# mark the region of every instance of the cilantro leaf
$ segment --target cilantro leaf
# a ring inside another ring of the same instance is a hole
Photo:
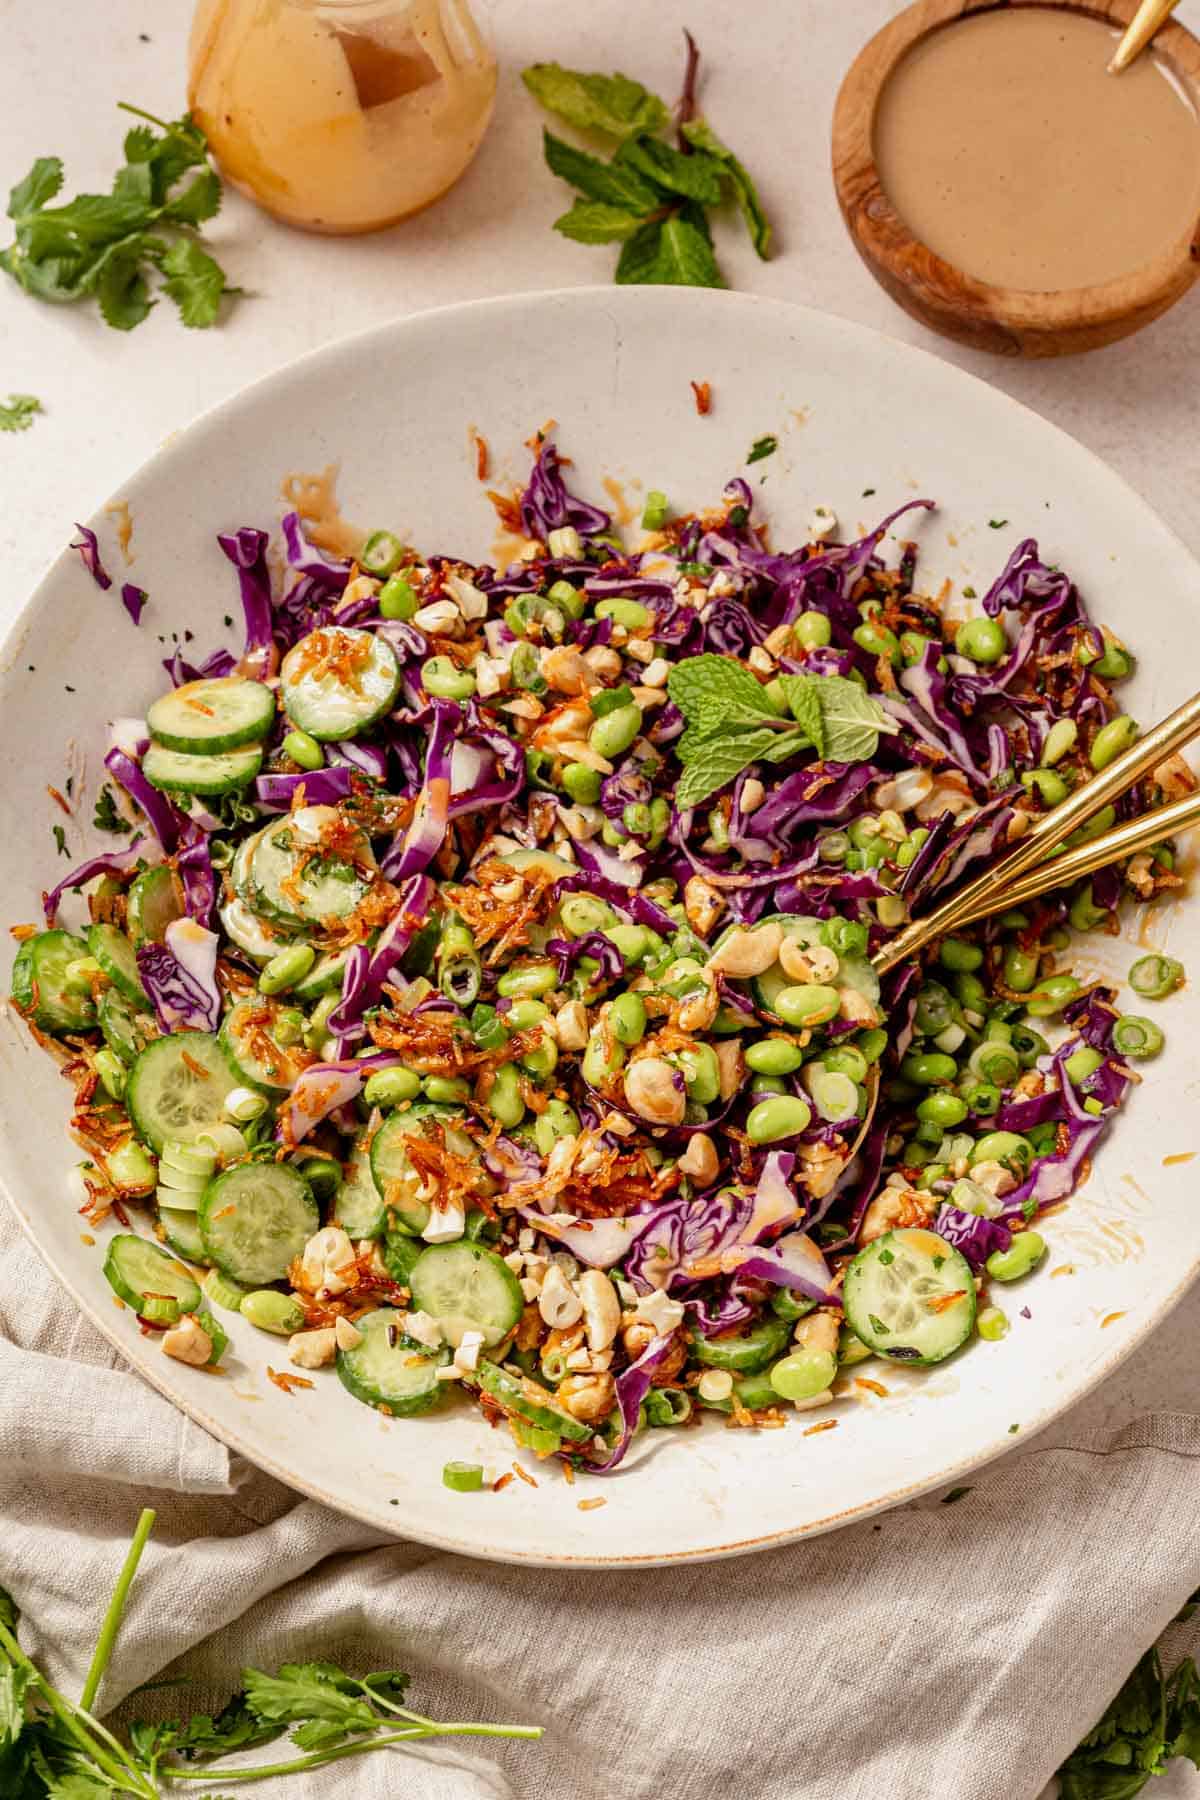
[[[101,265],[95,283],[95,293],[104,320],[112,328],[130,331],[145,319],[152,307],[147,284],[141,272],[139,252],[135,249],[124,249],[107,254]]]
[[[600,243],[625,240],[635,232],[641,223],[639,214],[615,205],[581,199],[575,201],[570,210],[555,221],[553,228],[564,236],[583,243]]]
[[[616,162],[634,169],[667,194],[677,194],[706,206],[720,204],[723,192],[722,168],[716,160],[702,153],[684,155],[669,144],[653,138],[640,137],[623,143],[616,154]]]
[[[773,434],[766,434],[755,440],[745,460],[747,465],[751,465],[774,454],[778,447],[778,437]]]
[[[15,433],[29,429],[33,422],[34,416],[43,412],[42,404],[36,396],[18,393],[10,393],[6,404],[0,404],[0,431]]]
[[[6,215],[16,222],[44,208],[61,189],[64,178],[64,165],[58,157],[42,157],[35,161],[28,175],[11,189]]]
[[[725,145],[704,119],[693,119],[684,123],[681,128],[684,136],[695,148],[722,163],[730,186],[758,256],[765,261],[770,256],[772,229],[761,203],[754,183],[745,167]]]
[[[250,1668],[243,1670],[244,1695],[249,1711],[263,1723],[282,1724],[322,1720],[341,1725],[345,1731],[372,1729],[379,1719],[362,1695],[358,1684],[332,1663],[314,1662],[305,1664],[283,1664],[275,1676]]]
[[[60,825],[55,824],[52,828],[52,834],[55,841],[57,852],[60,856],[69,856],[70,853],[65,840],[65,829]]]
[[[765,696],[762,686],[749,670],[732,658],[706,652],[673,665],[668,680],[668,697],[690,721],[698,718],[702,707],[715,702],[723,705],[737,703],[769,716],[777,716]]]
[[[777,734],[768,727],[707,738],[701,752],[685,768],[675,792],[675,803],[681,811],[693,808],[731,782],[751,763],[766,755],[774,746]]]
[[[632,210],[641,217],[659,204],[659,195],[637,172],[578,150],[546,129],[542,135],[546,163],[551,170],[589,199]]]
[[[1167,1693],[1168,1709],[1166,1731],[1168,1756],[1188,1758],[1200,1769],[1200,1680],[1194,1660],[1188,1657],[1176,1669],[1170,1680]]]
[[[622,139],[655,132],[666,126],[670,115],[664,102],[639,83],[619,73],[609,76],[568,70],[556,63],[534,64],[522,72],[523,83],[539,103],[578,128],[595,130]]]
[[[101,787],[97,797],[93,819],[93,828],[103,832],[115,834],[126,834],[132,831],[132,825],[121,815],[116,806],[112,792],[108,784]]]
[[[164,216],[175,223],[197,226],[215,216],[220,209],[223,193],[220,179],[214,169],[208,168],[195,176],[181,192],[166,204]]]
[[[192,239],[181,239],[174,244],[159,261],[159,267],[165,278],[165,291],[178,307],[183,324],[188,327],[209,327],[215,322],[226,283],[224,273],[219,264]]]

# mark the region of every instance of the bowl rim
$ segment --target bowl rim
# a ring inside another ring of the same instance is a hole
[[[715,1561],[796,1545],[903,1505],[1022,1448],[1110,1378],[1177,1306],[1200,1276],[1200,1252],[1185,1266],[1160,1302],[1112,1345],[1087,1373],[1076,1377],[1067,1396],[1048,1388],[1044,1402],[1023,1416],[1019,1435],[993,1438],[986,1450],[970,1449],[933,1473],[898,1482],[885,1496],[826,1511],[804,1523],[700,1547],[642,1553],[590,1554],[539,1548],[490,1550],[435,1525],[415,1528],[350,1508],[319,1481],[304,1477],[246,1432],[214,1416],[200,1392],[178,1382],[176,1369],[160,1369],[156,1360],[131,1361],[128,1342],[98,1285],[81,1285],[37,1228],[38,1210],[32,1199],[18,1198],[0,1169],[0,1200],[7,1201],[27,1241],[72,1301],[120,1357],[122,1370],[139,1376],[189,1420],[282,1485],[398,1540],[505,1566],[627,1572]],[[444,304],[374,324],[319,345],[260,375],[200,411],[163,440],[110,490],[117,497],[163,465],[188,457],[195,436],[230,423],[264,391],[289,384],[309,368],[366,351],[371,345],[433,322],[513,307],[561,306],[601,301],[607,306],[721,308],[732,317],[764,310],[825,322],[848,337],[886,345],[891,353],[932,365],[955,384],[985,388],[995,401],[1058,438],[1123,488],[1173,542],[1182,561],[1200,568],[1189,546],[1128,479],[1054,421],[977,374],[953,364],[930,348],[902,341],[873,326],[802,302],[751,293],[704,289],[616,289],[602,283],[576,287],[524,290]],[[0,642],[0,687],[9,673],[13,657],[60,567],[73,562],[76,552],[66,545],[44,572]],[[98,529],[105,524],[106,499],[99,500],[85,522]]]
[[[935,32],[973,15],[1014,6],[1073,12],[1119,28],[1131,23],[1140,0],[915,0],[865,43],[844,77],[835,102],[832,130],[832,174],[843,219],[860,255],[891,295],[929,324],[990,348],[1017,350],[1030,338],[1052,353],[1055,339],[1075,339],[1064,348],[1092,348],[1149,322],[1180,298],[1200,276],[1200,219],[1146,264],[1106,282],[1056,290],[1023,289],[986,282],[939,255],[910,229],[887,194],[874,153],[874,125],[883,91],[906,53]],[[1153,46],[1200,102],[1200,40],[1175,18],[1157,32]]]

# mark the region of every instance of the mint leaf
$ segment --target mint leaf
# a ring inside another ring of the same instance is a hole
[[[668,696],[690,722],[698,719],[702,708],[715,702],[724,705],[739,704],[771,717],[777,716],[765,696],[763,688],[752,673],[734,659],[706,652],[674,665],[668,679]]]
[[[556,63],[541,63],[526,68],[521,76],[529,92],[546,108],[580,129],[595,130],[622,139],[655,132],[666,126],[670,114],[664,102],[639,83],[619,73],[609,76],[568,70]]]
[[[884,711],[882,707],[856,683],[845,677],[831,675],[827,676],[799,678],[812,683],[821,710],[824,748],[822,753],[824,760],[844,762],[868,761],[877,751],[879,734],[897,732],[898,726]]]
[[[658,270],[661,264],[663,223],[661,219],[654,219],[641,226],[626,242],[620,255],[614,277],[618,285],[652,285],[659,281]]]
[[[777,734],[768,727],[759,730],[743,731],[707,740],[701,753],[687,765],[676,789],[675,802],[680,810],[689,810],[731,782],[751,763],[766,755],[774,747]]]
[[[16,432],[28,430],[32,424],[34,416],[43,412],[42,404],[36,396],[18,393],[10,393],[6,404],[0,403],[0,431],[9,432]]]
[[[60,191],[64,178],[64,165],[58,157],[42,157],[35,161],[28,175],[11,189],[7,211],[8,218],[18,221],[42,209]]]
[[[818,678],[802,676],[781,676],[780,682],[793,715],[804,730],[822,760],[826,755],[826,730],[816,682]]]
[[[805,750],[813,748],[812,738],[798,726],[775,734],[771,748],[763,753],[763,759],[771,763],[779,763]]]
[[[577,149],[547,131],[542,134],[545,159],[551,171],[574,187],[587,198],[631,210],[640,215],[648,213],[659,204],[659,197],[654,188],[634,171]]]
[[[225,275],[219,264],[192,239],[177,241],[160,261],[159,266],[165,278],[165,291],[178,307],[184,326],[203,328],[215,323],[222,295],[226,290]]]
[[[554,229],[570,239],[585,243],[600,243],[626,240],[637,230],[642,222],[640,215],[620,207],[597,201],[577,200],[569,211],[554,222]]]
[[[695,148],[720,161],[724,166],[729,183],[756,251],[761,259],[768,259],[771,247],[772,229],[760,201],[753,181],[745,167],[725,145],[704,119],[692,119],[682,125],[683,135]]]
[[[707,234],[692,220],[681,215],[666,220],[663,227],[660,269],[654,280],[661,284],[722,288],[726,285],[718,267]]]
[[[617,152],[616,162],[633,168],[668,194],[677,194],[706,206],[720,204],[723,192],[723,175],[721,164],[705,154],[684,155],[669,144],[652,138],[638,138],[624,143]]]

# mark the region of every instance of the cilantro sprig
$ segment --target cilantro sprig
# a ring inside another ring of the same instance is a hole
[[[1200,1769],[1200,1676],[1191,1657],[1180,1663],[1169,1679],[1165,1678],[1157,1650],[1153,1648],[1142,1657],[1100,1719],[1058,1771],[1061,1800],[1134,1800],[1152,1776],[1164,1774],[1173,1758],[1187,1758]]]
[[[142,322],[155,304],[150,283],[156,275],[186,326],[202,328],[215,324],[223,296],[236,293],[220,265],[201,245],[198,228],[217,214],[223,197],[220,177],[209,161],[206,135],[188,115],[169,123],[122,102],[120,108],[143,121],[124,136],[124,160],[108,194],[84,194],[52,206],[64,183],[64,165],[58,157],[40,157],[10,194],[7,212],[15,227],[15,241],[0,252],[0,265],[30,296],[56,304],[95,299],[108,326],[129,331]]]
[[[131,1724],[126,1744],[97,1719],[92,1708],[116,1642],[130,1588],[156,1516],[150,1509],[143,1512],[100,1630],[79,1703],[53,1687],[19,1642],[19,1611],[9,1595],[0,1587],[0,1793],[28,1800],[108,1800],[116,1795],[155,1800],[180,1791],[176,1783],[218,1780],[223,1784],[293,1776],[335,1761],[441,1736],[460,1735],[537,1739],[541,1727],[436,1722],[403,1706],[408,1676],[392,1669],[355,1677],[329,1661],[284,1665],[274,1675],[247,1667],[241,1688],[218,1715]],[[275,1740],[286,1733],[298,1753],[267,1764],[213,1768],[213,1761]]]
[[[728,199],[736,203],[759,257],[769,257],[772,231],[749,172],[695,108],[699,52],[687,32],[688,61],[683,93],[675,110],[676,144],[664,139],[673,117],[665,102],[629,76],[570,71],[555,63],[533,65],[522,72],[525,85],[541,105],[578,129],[616,139],[616,149],[607,161],[544,131],[544,157],[551,170],[575,189],[580,198],[553,225],[561,234],[583,243],[622,243],[614,279],[620,284],[726,285],[716,259],[708,213]]]
[[[839,676],[781,675],[765,687],[750,670],[732,658],[707,653],[675,665],[668,680],[668,694],[686,720],[686,729],[674,748],[684,770],[675,795],[679,809],[691,809],[730,783],[753,762],[780,763],[811,749],[821,761],[854,762],[869,760],[877,751],[879,735],[899,729],[878,703],[855,682]]]
[[[42,413],[43,409],[41,402],[36,396],[22,393],[9,393],[6,403],[0,405],[0,431],[14,433],[28,430],[32,425],[35,415]]]

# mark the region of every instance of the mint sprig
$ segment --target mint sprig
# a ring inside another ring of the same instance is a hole
[[[663,137],[672,117],[664,101],[630,77],[568,70],[555,63],[533,64],[522,73],[526,87],[544,107],[577,128],[618,140],[610,160],[576,148],[548,131],[543,134],[547,165],[581,196],[553,225],[561,234],[581,243],[622,243],[614,278],[618,284],[656,284],[722,287],[726,285],[714,252],[708,212],[731,199],[737,206],[759,257],[769,257],[772,231],[748,171],[703,118],[694,115],[699,53],[687,32],[688,61],[683,93],[676,109],[677,146]]]
[[[782,675],[772,683],[773,694],[745,666],[728,657],[705,653],[675,666],[668,680],[668,694],[686,720],[686,729],[674,748],[684,771],[676,791],[676,804],[688,811],[731,783],[754,762],[781,763],[810,750],[822,761],[863,762],[875,755],[880,734],[899,729],[878,703],[855,682],[839,676]]]
[[[15,241],[0,252],[0,266],[32,297],[59,304],[95,299],[107,325],[129,331],[145,320],[154,305],[151,282],[156,274],[162,278],[161,290],[178,306],[183,324],[201,329],[215,324],[223,297],[240,291],[230,286],[222,268],[198,243],[198,228],[217,214],[222,198],[221,180],[209,162],[206,135],[188,116],[168,123],[123,103],[121,108],[144,121],[125,134],[123,166],[116,172],[109,195],[81,194],[59,205],[51,205],[63,187],[64,169],[59,157],[38,157],[26,177],[12,188],[6,213],[15,225]]]

